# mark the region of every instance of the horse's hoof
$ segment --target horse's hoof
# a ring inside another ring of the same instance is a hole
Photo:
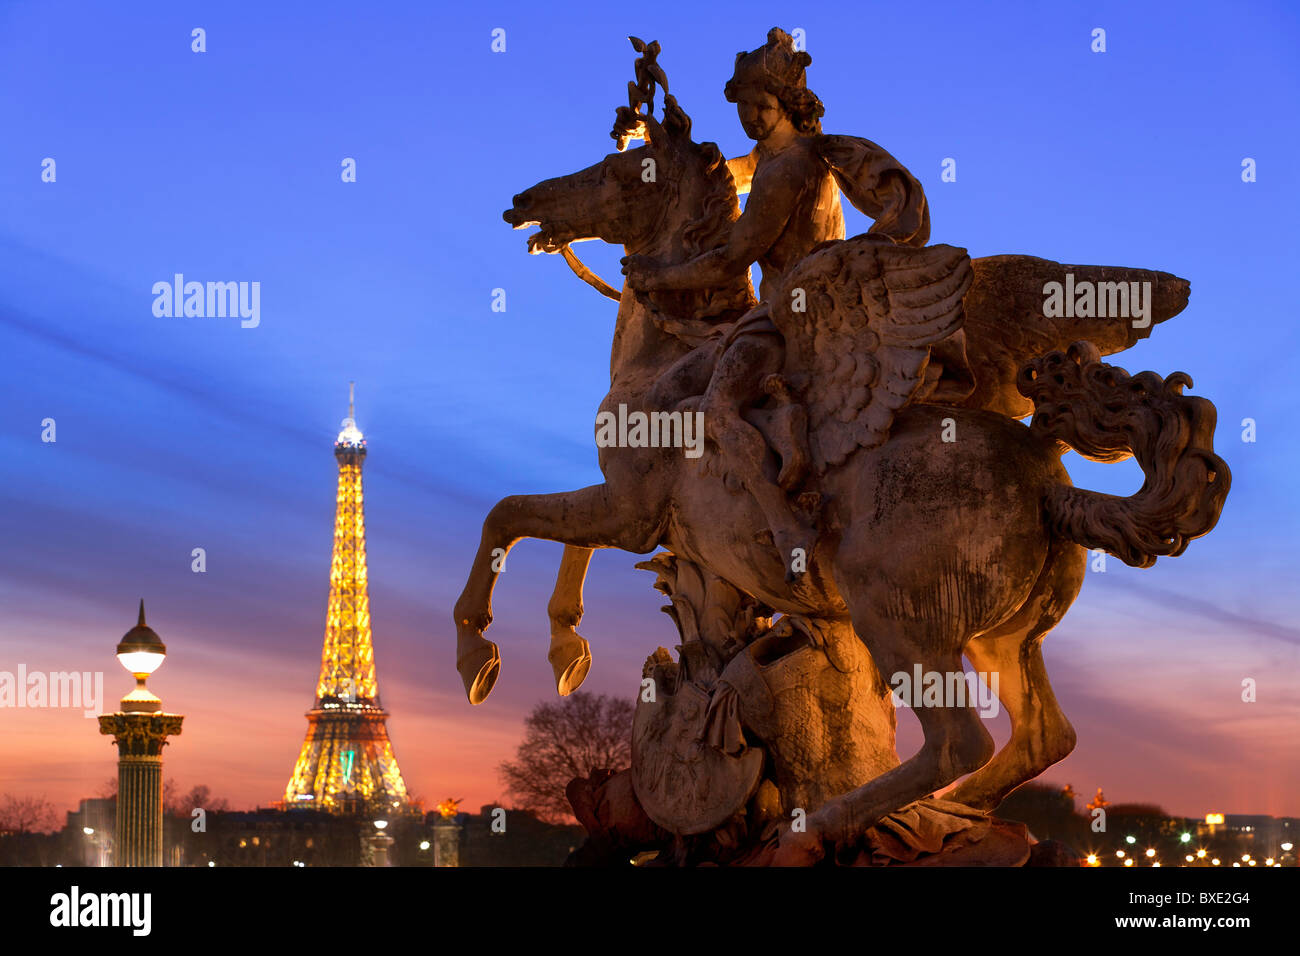
[[[478,634],[462,634],[458,638],[457,669],[462,677],[469,702],[474,705],[482,703],[491,692],[499,675],[501,661],[497,645]]]
[[[552,666],[556,682],[557,691],[560,696],[568,696],[580,687],[588,674],[592,660],[589,643],[579,635],[571,627],[553,631],[548,658]]]

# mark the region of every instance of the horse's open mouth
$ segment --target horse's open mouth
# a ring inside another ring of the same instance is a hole
[[[527,241],[529,254],[548,253],[557,253],[569,242],[571,237],[556,234],[556,230],[552,227],[546,227],[529,236]]]

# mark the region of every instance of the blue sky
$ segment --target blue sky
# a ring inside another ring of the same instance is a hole
[[[735,156],[749,147],[722,90],[736,51],[760,46],[769,27],[804,28],[827,131],[862,135],[888,148],[922,180],[932,204],[933,239],[971,250],[1163,269],[1192,280],[1190,307],[1116,362],[1130,369],[1186,370],[1220,409],[1219,451],[1233,469],[1233,489],[1217,530],[1146,573],[1109,563],[1046,643],[1049,668],[1082,742],[1048,777],[1183,811],[1300,813],[1300,642],[1294,568],[1297,403],[1287,360],[1294,353],[1300,16],[1285,4],[948,4],[803,8],[788,4],[517,5],[162,3],[0,3],[0,343],[4,362],[0,448],[8,521],[0,552],[0,668],[106,669],[108,695],[126,691],[110,654],[142,594],[173,655],[155,680],[166,702],[192,716],[167,758],[176,776],[249,804],[277,798],[297,753],[316,675],[326,592],[335,473],[331,446],[352,380],[371,451],[365,477],[378,672],[400,764],[416,792],[486,802],[499,796],[493,768],[512,751],[525,712],[548,693],[545,609],[559,546],[524,542],[499,586],[493,637],[502,645],[506,670],[490,703],[471,712],[454,669],[450,616],[488,507],[503,494],[566,490],[599,480],[590,426],[607,384],[613,309],[552,257],[530,257],[499,214],[522,188],[599,160],[632,69],[627,33],[662,42],[660,61],[699,138]],[[676,637],[634,556],[598,554],[586,595],[595,691],[630,693],[645,655]],[[88,795],[112,772],[110,751],[80,717],[0,713],[0,791]],[[261,282],[261,322],[153,316],[151,286],[179,271],[192,279]],[[1141,481],[1135,465],[1097,466],[1069,458],[1078,485],[1126,494]],[[621,251],[586,245],[583,258],[612,280]],[[1260,680],[1259,701],[1240,702],[1241,678]],[[190,572],[191,548],[207,549],[207,573]],[[1241,182],[1242,158],[1257,160],[1258,182]],[[343,158],[357,160],[357,183],[340,182]],[[42,419],[56,419],[57,443],[40,442]],[[945,157],[957,159],[957,182],[939,182]],[[1093,28],[1106,29],[1106,53],[1089,51]],[[192,28],[206,29],[207,52],[191,52]],[[506,289],[507,312],[491,311],[492,289]],[[1244,417],[1257,422],[1257,442],[1240,441]],[[57,182],[41,182],[44,158],[57,161]],[[506,29],[506,52],[489,49],[496,27]],[[916,743],[907,717],[901,747]]]

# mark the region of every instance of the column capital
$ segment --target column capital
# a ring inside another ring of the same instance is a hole
[[[118,712],[98,716],[100,734],[113,736],[121,756],[159,756],[168,736],[175,736],[181,733],[183,715],[163,713],[128,713]]]

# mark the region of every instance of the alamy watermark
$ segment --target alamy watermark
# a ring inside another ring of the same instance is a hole
[[[890,677],[894,705],[914,708],[927,707],[975,707],[983,718],[995,718],[999,712],[998,690],[999,672],[923,671],[921,663],[915,663],[911,674],[902,671],[896,672]]]
[[[93,718],[102,712],[104,672],[28,672],[25,664],[19,664],[17,672],[0,671],[0,708],[83,708],[84,717]]]
[[[698,458],[703,454],[704,432],[704,412],[647,412],[636,410],[629,412],[626,404],[620,402],[617,412],[601,410],[596,419],[596,445],[601,448],[615,447],[624,448],[683,448],[686,458]]]
[[[151,931],[151,892],[96,893],[80,891],[79,885],[72,885],[68,893],[57,893],[51,896],[50,926],[62,928],[93,927],[129,927],[135,937],[148,936]]]
[[[1094,282],[1086,279],[1076,283],[1073,273],[1066,273],[1065,282],[1048,282],[1044,284],[1043,315],[1048,318],[1131,318],[1133,328],[1146,328],[1151,324],[1152,282]]]
[[[164,280],[153,283],[151,292],[155,296],[152,313],[157,317],[240,317],[242,328],[256,328],[260,323],[260,281],[205,282],[185,281],[183,274],[177,272],[170,283]]]

